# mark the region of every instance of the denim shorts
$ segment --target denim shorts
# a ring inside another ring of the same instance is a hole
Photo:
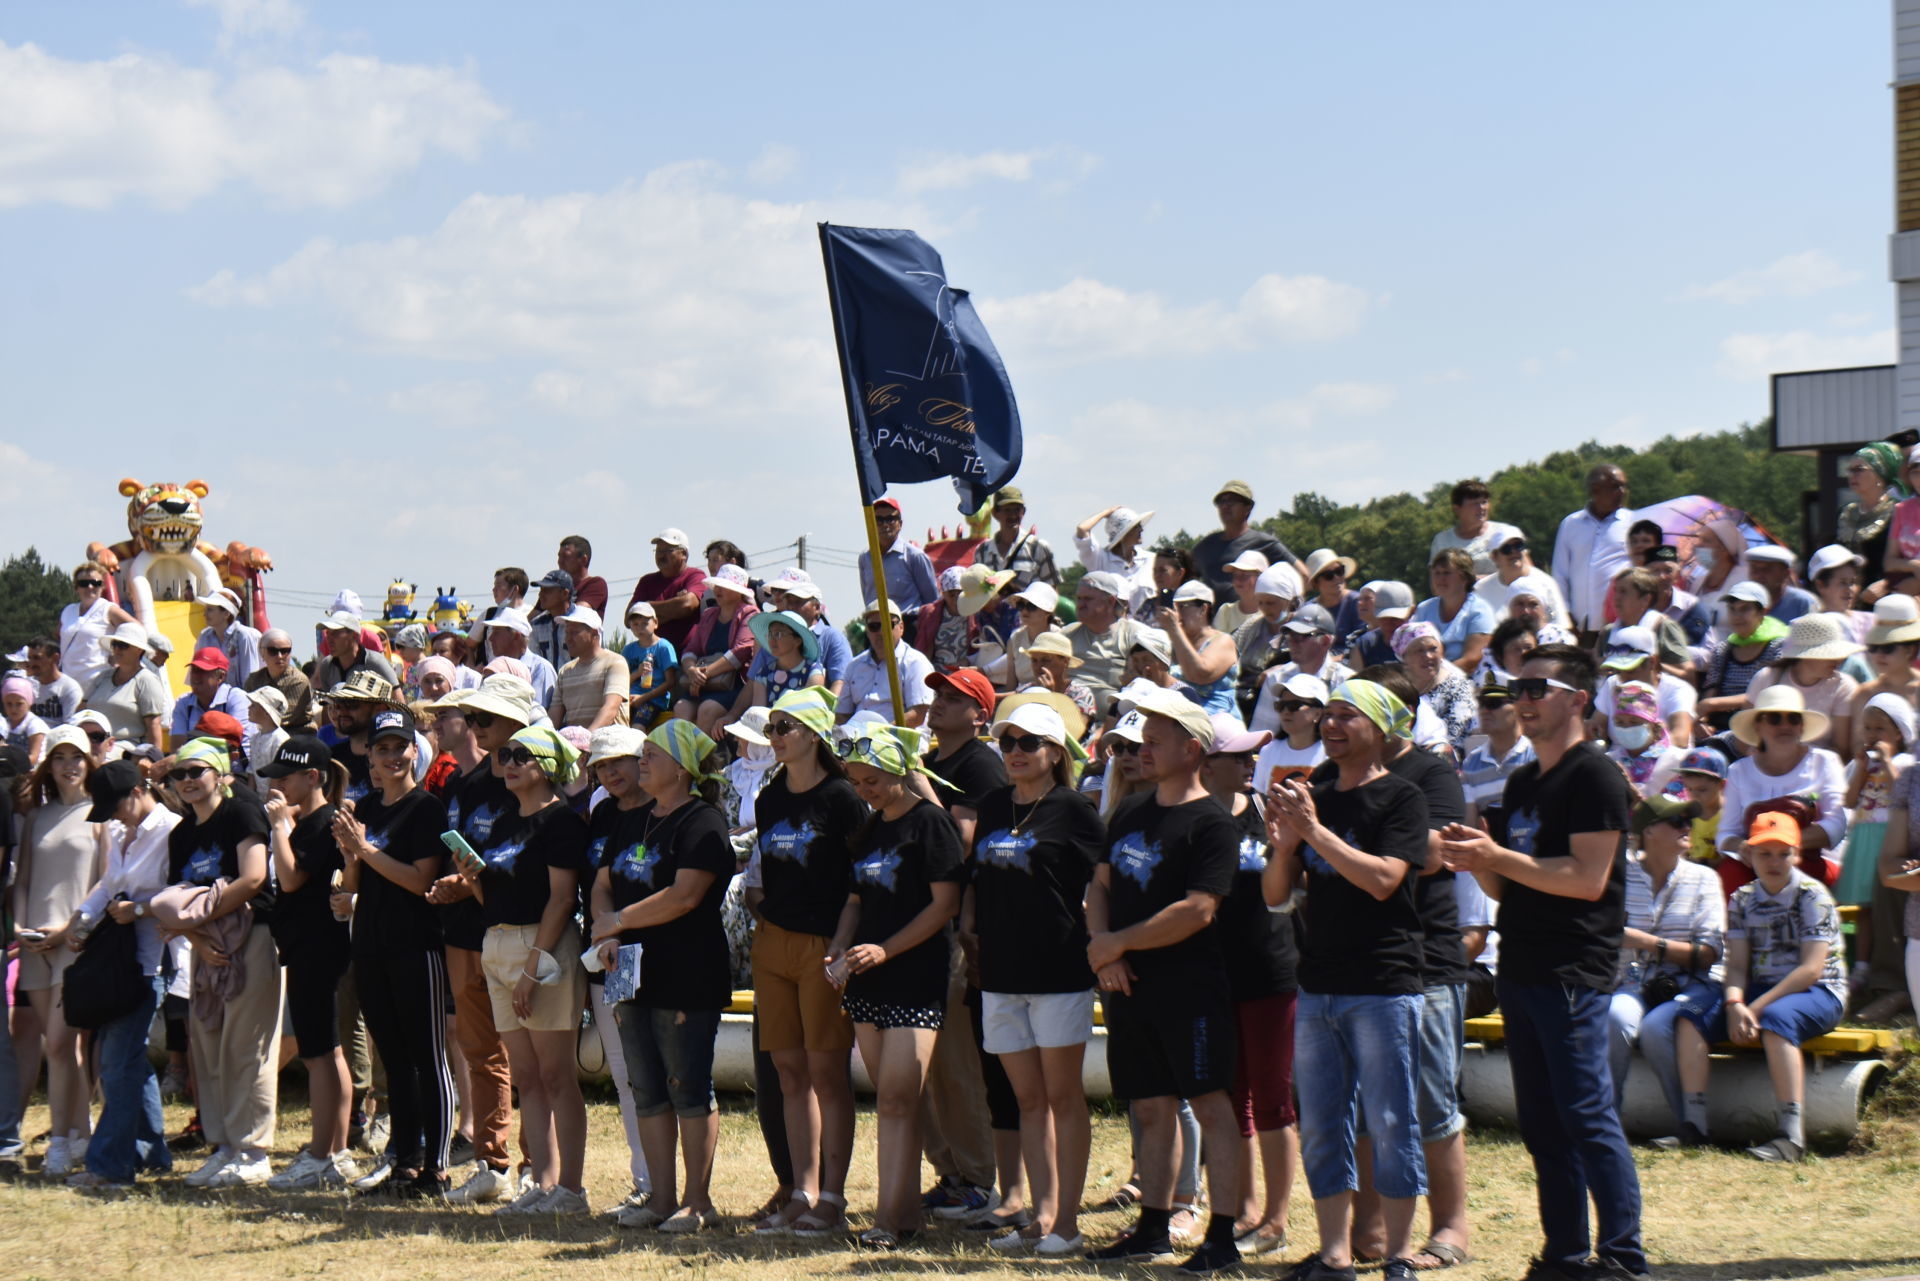
[[[1424,994],[1419,1033],[1418,1067],[1416,1079],[1416,1114],[1423,1145],[1448,1140],[1465,1129],[1466,1120],[1458,1105],[1458,1087],[1464,1032],[1466,989],[1464,984],[1430,986]]]
[[[1842,1004],[1824,987],[1816,987],[1771,1001],[1759,1014],[1758,1022],[1762,1032],[1771,1032],[1796,1046],[1832,1031],[1837,1026],[1844,1012]],[[1727,1021],[1723,1005],[1707,1040],[1717,1042],[1727,1040]]]
[[[671,1111],[683,1118],[704,1117],[714,1111],[713,1063],[721,1010],[682,1011],[647,1007],[628,1001],[613,1006],[637,1117],[653,1117]]]
[[[1364,1108],[1372,1147],[1374,1185],[1381,1196],[1398,1200],[1426,1193],[1426,1172],[1417,1113],[1415,1080],[1423,1001],[1422,995],[1327,995],[1301,991],[1296,1008],[1295,1071],[1303,1165],[1315,1200],[1359,1188],[1354,1149],[1359,1109]]]

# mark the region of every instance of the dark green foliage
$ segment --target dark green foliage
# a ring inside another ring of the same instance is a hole
[[[24,553],[9,557],[0,568],[0,653],[13,652],[35,636],[55,636],[61,609],[74,600],[68,573],[61,567],[47,565],[31,545]]]
[[[1562,518],[1585,501],[1585,475],[1592,466],[1605,461],[1622,467],[1631,481],[1630,505],[1650,505],[1687,494],[1702,494],[1748,513],[1778,538],[1797,542],[1802,492],[1815,486],[1815,459],[1769,452],[1770,424],[1764,421],[1727,432],[1683,439],[1668,437],[1641,451],[1593,442],[1484,477],[1493,494],[1492,518],[1517,526],[1527,533],[1536,565],[1550,566],[1554,535]],[[1362,581],[1377,578],[1396,579],[1413,585],[1417,595],[1426,595],[1428,550],[1433,534],[1451,524],[1450,479],[1435,484],[1423,497],[1405,493],[1374,499],[1363,505],[1342,505],[1314,492],[1296,495],[1289,509],[1261,523],[1303,558],[1314,548],[1329,547],[1358,560]]]

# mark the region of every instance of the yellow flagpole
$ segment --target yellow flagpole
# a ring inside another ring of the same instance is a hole
[[[887,672],[895,725],[904,725],[904,704],[895,651],[896,640],[891,623],[892,616],[874,506],[863,506],[870,559],[879,609],[885,666]]]

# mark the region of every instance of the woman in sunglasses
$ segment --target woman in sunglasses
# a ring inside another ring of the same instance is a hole
[[[160,676],[144,665],[148,642],[146,629],[132,619],[116,626],[112,634],[101,641],[100,648],[108,663],[85,687],[85,706],[106,716],[116,739],[124,743],[163,745],[162,719],[172,705]]]
[[[766,732],[779,767],[755,798],[761,887],[746,894],[757,921],[752,954],[758,1046],[771,1055],[778,1075],[793,1175],[790,1195],[784,1205],[769,1205],[755,1224],[756,1233],[824,1236],[844,1224],[846,1180],[854,1137],[854,1104],[847,1070],[855,1032],[826,973],[826,962],[852,883],[851,838],[866,822],[868,812],[830,746],[837,700],[823,688],[812,687],[783,694],[771,707]]]
[[[943,807],[918,795],[908,777],[920,771],[921,737],[917,730],[868,723],[842,745],[847,775],[873,814],[853,839],[852,883],[826,958],[828,980],[843,989],[842,1008],[854,1022],[862,1057],[877,1090],[877,1203],[874,1226],[858,1238],[862,1245],[889,1250],[907,1242],[921,1228],[919,1111],[935,1040],[944,1022],[951,960],[951,922],[958,913],[965,868],[958,829]]]
[[[1809,709],[1824,714],[1825,726],[1812,740],[1817,746],[1850,752],[1853,741],[1851,715],[1858,682],[1841,670],[1842,663],[1865,648],[1853,639],[1845,619],[1830,613],[1806,614],[1792,622],[1780,660],[1754,677],[1747,694],[1756,698],[1769,688],[1779,686],[1793,689]]]
[[[74,601],[62,608],[58,633],[62,669],[85,690],[107,669],[108,659],[103,645],[110,632],[124,624],[137,622],[131,614],[108,599],[105,594],[106,570],[97,562],[87,561],[76,567],[72,575]]]
[[[264,1184],[272,1175],[267,1155],[274,1138],[277,1098],[277,1045],[282,1013],[282,978],[272,934],[258,914],[271,906],[274,894],[269,875],[268,820],[264,808],[250,792],[234,793],[230,750],[225,740],[200,736],[181,746],[166,777],[185,813],[169,836],[169,878],[174,886],[214,887],[217,892],[210,911],[190,933],[195,973],[188,1022],[200,1120],[213,1155],[186,1179],[189,1186],[222,1188]],[[239,980],[221,982],[216,972],[236,966]],[[216,928],[230,916],[245,922]]]
[[[1087,789],[1097,792],[1100,814],[1103,819],[1111,815],[1128,796],[1145,789],[1146,785],[1142,780],[1138,758],[1144,724],[1143,717],[1135,711],[1122,716],[1099,739],[1098,747],[1105,761],[1105,770],[1099,777],[1099,787]]]
[[[1094,980],[1086,959],[1088,936],[1083,904],[1094,863],[1105,844],[1105,830],[1093,803],[1073,789],[1083,755],[1057,711],[1039,702],[1017,706],[994,729],[1010,783],[982,797],[976,829],[973,888],[964,928],[978,934],[984,1050],[999,1056],[1019,1102],[1021,1145],[1035,1197],[1030,1225],[989,1242],[1000,1253],[1064,1257],[1082,1244],[1077,1219],[1088,1161],[1090,1126],[1082,1082],[1082,1062],[1092,1027]]]
[[[498,751],[504,782],[516,804],[494,820],[477,860],[457,863],[480,901],[487,930],[481,951],[495,1026],[507,1049],[512,1079],[520,1094],[522,1133],[532,1168],[529,1186],[496,1214],[588,1214],[583,1182],[586,1117],[576,1066],[578,1029],[585,996],[580,941],[574,914],[581,877],[590,875],[585,822],[569,808],[560,791],[578,775],[578,752],[557,731],[545,726],[520,729]]]
[[[1720,863],[1719,870],[1730,891],[1754,879],[1745,848],[1751,807],[1757,803],[1797,797],[1811,809],[1811,820],[1800,822],[1800,868],[1826,886],[1834,882],[1833,868],[1821,851],[1838,848],[1848,831],[1843,767],[1834,752],[1812,745],[1828,731],[1827,715],[1808,708],[1798,689],[1788,682],[1760,691],[1752,707],[1732,717],[1732,733],[1752,750],[1747,757],[1731,765],[1725,786],[1718,837],[1719,849],[1734,856]]]
[[[723,815],[715,803],[719,775],[708,767],[716,744],[690,723],[672,720],[646,735],[635,768],[625,762],[645,801],[612,830],[596,872],[591,902],[594,944],[614,984],[622,949],[640,945],[640,973],[631,995],[613,1005],[651,1184],[649,1200],[622,1208],[618,1222],[629,1227],[655,1227],[667,1233],[696,1232],[717,1222],[710,1185],[719,1130],[712,1079],[714,1047],[722,1011],[731,999],[730,957],[720,911],[736,864]],[[676,1140],[686,1174],[684,1194],[676,1192]]]

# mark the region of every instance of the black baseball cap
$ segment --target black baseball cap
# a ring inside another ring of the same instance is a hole
[[[1652,549],[1647,554],[1648,563],[1678,563],[1680,559],[1679,549],[1671,544],[1662,544]]]
[[[316,736],[304,735],[291,738],[281,745],[272,761],[255,772],[261,778],[279,778],[307,770],[316,770],[326,775],[333,761],[330,749]]]
[[[572,576],[567,572],[556,568],[549,571],[533,585],[536,591],[551,588],[563,588],[571,594],[575,586]]]
[[[372,720],[367,739],[369,744],[383,737],[402,737],[411,743],[416,733],[415,720],[410,712],[396,709],[386,709],[376,712]]]
[[[143,779],[138,766],[130,760],[116,759],[94,770],[87,780],[87,788],[93,802],[86,819],[88,823],[102,823],[111,819],[123,800],[142,785]]]

